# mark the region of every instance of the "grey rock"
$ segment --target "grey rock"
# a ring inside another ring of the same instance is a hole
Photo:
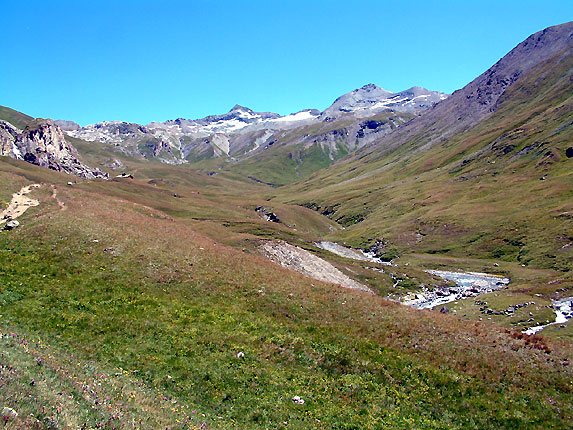
[[[14,158],[22,158],[15,144],[17,139],[21,132],[21,131],[6,121],[0,120],[0,156],[6,156]]]
[[[64,120],[54,120],[55,124],[59,126],[62,130],[67,131],[72,131],[81,129],[80,125],[72,121]]]
[[[3,407],[2,410],[1,415],[2,413],[2,417],[7,417],[11,419],[17,418],[19,414],[13,408],[7,407]]]

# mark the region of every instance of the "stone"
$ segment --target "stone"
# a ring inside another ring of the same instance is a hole
[[[107,180],[108,174],[96,168],[91,168],[82,163],[78,158],[78,151],[66,139],[62,130],[53,120],[37,118],[29,123],[24,130],[15,135],[13,130],[8,130],[5,121],[1,125],[2,135],[0,139],[0,143],[4,149],[10,138],[9,134],[13,138],[11,152],[4,154],[13,158],[22,159],[32,164],[58,171],[79,176],[86,179],[102,178]]]
[[[16,220],[11,220],[7,222],[6,221],[5,228],[7,230],[11,230],[16,228],[21,224]]]

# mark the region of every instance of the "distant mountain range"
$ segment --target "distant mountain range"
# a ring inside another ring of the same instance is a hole
[[[72,121],[62,120],[55,121],[68,135],[87,141],[96,141],[115,145],[128,154],[148,158],[156,158],[167,163],[177,163],[215,157],[232,157],[239,158],[265,148],[264,144],[276,133],[287,131],[310,125],[341,120],[367,118],[382,112],[394,112],[399,119],[393,124],[397,125],[410,118],[406,114],[418,114],[441,100],[447,98],[447,94],[418,87],[414,87],[399,93],[391,93],[371,83],[361,88],[343,95],[323,112],[315,109],[308,109],[284,116],[270,112],[255,112],[247,107],[236,105],[226,114],[209,116],[199,119],[188,119],[180,118],[163,122],[155,122],[145,125],[116,121],[108,121],[89,125],[82,127]],[[249,138],[256,143],[250,147],[243,145]],[[360,145],[345,148],[346,153]]]

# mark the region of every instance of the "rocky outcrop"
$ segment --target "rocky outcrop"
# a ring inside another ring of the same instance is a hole
[[[258,206],[255,210],[264,220],[277,223],[281,223],[281,222],[277,215],[270,209],[262,206]]]
[[[14,158],[20,158],[18,155],[18,150],[15,144],[17,136],[20,134],[20,130],[19,130],[11,124],[5,121],[0,120],[0,156],[6,156]]]
[[[53,120],[39,118],[30,122],[22,132],[6,121],[0,121],[0,155],[8,156],[13,158],[20,159],[39,166],[89,179],[100,178],[107,178],[108,174],[96,168],[91,168],[82,163],[77,157],[77,150],[67,142],[61,128],[57,126]]]

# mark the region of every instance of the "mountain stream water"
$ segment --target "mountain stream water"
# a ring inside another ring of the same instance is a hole
[[[389,262],[382,261],[380,258],[375,257],[374,253],[370,253],[360,249],[354,249],[345,247],[336,243],[325,241],[315,242],[315,245],[320,248],[340,256],[347,258],[363,261],[367,261],[381,264],[386,265],[393,265]]]
[[[556,315],[556,318],[554,322],[532,327],[523,331],[523,333],[528,334],[534,334],[540,331],[546,327],[552,325],[559,324],[563,324],[570,320],[573,316],[573,297],[569,297],[558,300],[552,300],[553,305],[552,306],[554,311]]]
[[[510,280],[501,276],[475,272],[455,272],[447,271],[431,270],[427,272],[445,279],[455,282],[456,286],[452,287],[448,287],[436,288],[432,290],[424,289],[420,292],[412,293],[402,299],[401,303],[420,309],[427,309],[453,301],[472,297],[498,290],[509,284]]]

